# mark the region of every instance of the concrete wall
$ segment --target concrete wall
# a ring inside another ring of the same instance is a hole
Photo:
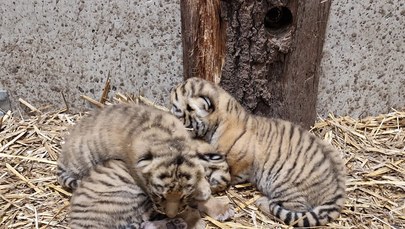
[[[362,1],[334,0],[331,8],[324,48],[324,54],[321,65],[322,69],[320,80],[317,110],[319,114],[325,115],[329,112],[340,115],[350,115],[354,117],[361,117],[389,112],[393,108],[405,108],[405,5],[404,1],[394,0],[375,1],[371,0]]]
[[[61,90],[67,95],[67,101],[76,107],[83,108],[85,102],[78,97],[82,94],[89,95],[96,98],[100,96],[107,74],[110,73],[113,89],[122,92],[143,92],[149,97],[162,104],[166,104],[168,92],[172,86],[182,79],[182,57],[180,27],[180,10],[179,1],[165,0],[46,0],[24,1],[0,0],[0,89],[7,89],[16,108],[18,98],[22,97],[38,107],[49,104],[63,108]],[[324,117],[329,111],[339,115],[363,116],[376,114],[389,111],[390,107],[400,108],[405,106],[405,72],[404,68],[405,48],[405,4],[398,0],[390,1],[354,1],[334,0],[332,6],[326,38],[319,90],[318,113]]]
[[[64,106],[60,91],[64,92],[71,106],[83,108],[85,103],[79,96],[83,94],[99,98],[108,74],[110,74],[114,91],[142,93],[160,103],[165,103],[170,88],[182,79],[182,59],[179,0],[113,0],[40,0],[26,1],[0,0],[0,89],[7,89],[14,105],[18,105],[18,98],[21,97],[38,107],[50,104],[60,107]]]

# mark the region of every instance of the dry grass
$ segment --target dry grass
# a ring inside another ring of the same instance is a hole
[[[405,218],[405,112],[394,111],[388,114],[357,120],[347,117],[338,117],[331,116],[324,120],[319,120],[311,131],[317,135],[329,141],[341,151],[346,164],[348,175],[347,187],[348,195],[346,205],[340,218],[328,226],[336,228],[404,228]],[[66,228],[70,193],[64,191],[56,181],[55,176],[56,161],[60,152],[60,144],[68,127],[80,118],[81,114],[68,114],[62,110],[54,112],[45,112],[34,107],[24,100],[19,101],[36,114],[28,118],[20,117],[16,114],[9,113],[0,119],[0,228]],[[209,228],[287,228],[261,213],[254,205],[254,201],[259,197],[259,193],[248,185],[239,185],[225,193],[231,200],[237,212],[235,219],[231,222],[220,223],[206,216]],[[122,101],[149,102],[141,97],[134,99],[117,93],[112,102]],[[102,106],[104,101],[94,101],[95,105]]]

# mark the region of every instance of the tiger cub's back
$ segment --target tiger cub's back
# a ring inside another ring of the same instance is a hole
[[[105,160],[114,159],[122,160],[127,162],[132,161],[142,153],[142,142],[138,141],[140,144],[138,153],[134,148],[134,140],[139,139],[147,143],[156,139],[167,140],[187,137],[187,133],[182,125],[175,118],[168,114],[155,108],[144,105],[132,105],[120,104],[118,105],[108,106],[100,110],[95,111],[89,116],[84,118],[70,130],[70,135],[67,136],[65,144],[62,147],[62,152],[58,161],[58,180],[63,186],[74,189],[82,176],[85,176],[91,167]]]
[[[71,200],[71,210],[69,216],[69,224],[72,229],[79,228],[139,228],[142,222],[149,219],[152,213],[152,204],[150,200],[140,187],[136,185],[133,179],[129,174],[124,162],[117,160],[109,160],[104,163],[96,165],[90,172],[88,176],[84,177],[82,181],[73,193]]]

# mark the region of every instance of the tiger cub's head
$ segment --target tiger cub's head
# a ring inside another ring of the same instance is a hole
[[[172,105],[171,112],[182,121],[186,127],[192,129],[192,137],[203,137],[209,132],[210,123],[216,123],[216,119],[215,112],[218,105],[218,92],[215,86],[207,81],[204,81],[198,78],[190,78],[172,89],[171,94],[171,103]]]
[[[233,97],[220,87],[211,82],[198,78],[190,78],[173,88],[171,92],[171,96],[170,100],[172,105],[171,112],[182,121],[186,127],[191,129],[192,137],[199,137],[209,141],[211,132],[224,120],[228,117],[233,108],[241,109],[240,105]]]
[[[190,139],[163,139],[161,140],[155,140],[149,143],[145,142],[137,144],[136,148],[140,151],[139,157],[135,159],[135,167],[131,171],[135,170],[136,176],[153,202],[155,210],[164,214],[171,218],[184,211],[188,205],[195,205],[195,200],[205,200],[209,198],[211,194],[210,185],[206,178],[208,175],[217,176],[214,172],[221,166],[221,163],[225,163],[224,155],[216,154],[210,146],[199,147]],[[215,178],[213,181],[220,180],[214,184],[222,184],[220,179]],[[225,178],[228,172],[225,166]],[[207,174],[212,170],[212,174]],[[206,165],[209,169],[205,169]],[[210,167],[211,164],[215,165]]]

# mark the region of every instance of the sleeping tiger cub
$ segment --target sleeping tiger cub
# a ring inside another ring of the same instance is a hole
[[[192,135],[197,138],[201,138],[216,147],[217,151],[226,153],[230,169],[232,184],[248,181],[255,185],[263,195],[256,203],[261,210],[278,218],[286,224],[303,227],[324,225],[338,217],[345,201],[345,175],[343,162],[337,150],[295,124],[278,119],[271,119],[250,114],[229,94],[219,86],[199,78],[190,78],[173,89],[171,95],[172,113],[183,121],[185,126],[192,129]]]
[[[106,107],[90,116],[82,119],[72,130],[65,143],[62,147],[62,151],[58,161],[57,175],[59,183],[63,186],[74,189],[79,185],[81,179],[87,175],[92,167],[103,162],[113,159],[124,161],[137,185],[146,193],[153,203],[155,210],[172,218],[185,210],[188,205],[193,203],[197,200],[203,204],[211,195],[210,185],[204,177],[208,177],[212,190],[221,189],[226,186],[230,179],[228,166],[223,155],[216,153],[208,143],[191,139],[187,131],[179,120],[171,114],[149,106],[120,104]],[[220,219],[229,217],[231,209],[227,209],[225,205],[223,211],[217,211],[218,215],[213,217]]]
[[[109,160],[102,163],[98,164],[90,170],[88,176],[84,177],[77,188],[74,191],[70,202],[71,204],[69,218],[69,226],[73,229],[86,228],[102,229],[123,228],[164,228],[183,229],[188,226],[181,218],[169,219],[165,219],[154,221],[150,221],[154,215],[152,204],[149,198],[135,182],[131,176],[124,162],[119,160]]]

